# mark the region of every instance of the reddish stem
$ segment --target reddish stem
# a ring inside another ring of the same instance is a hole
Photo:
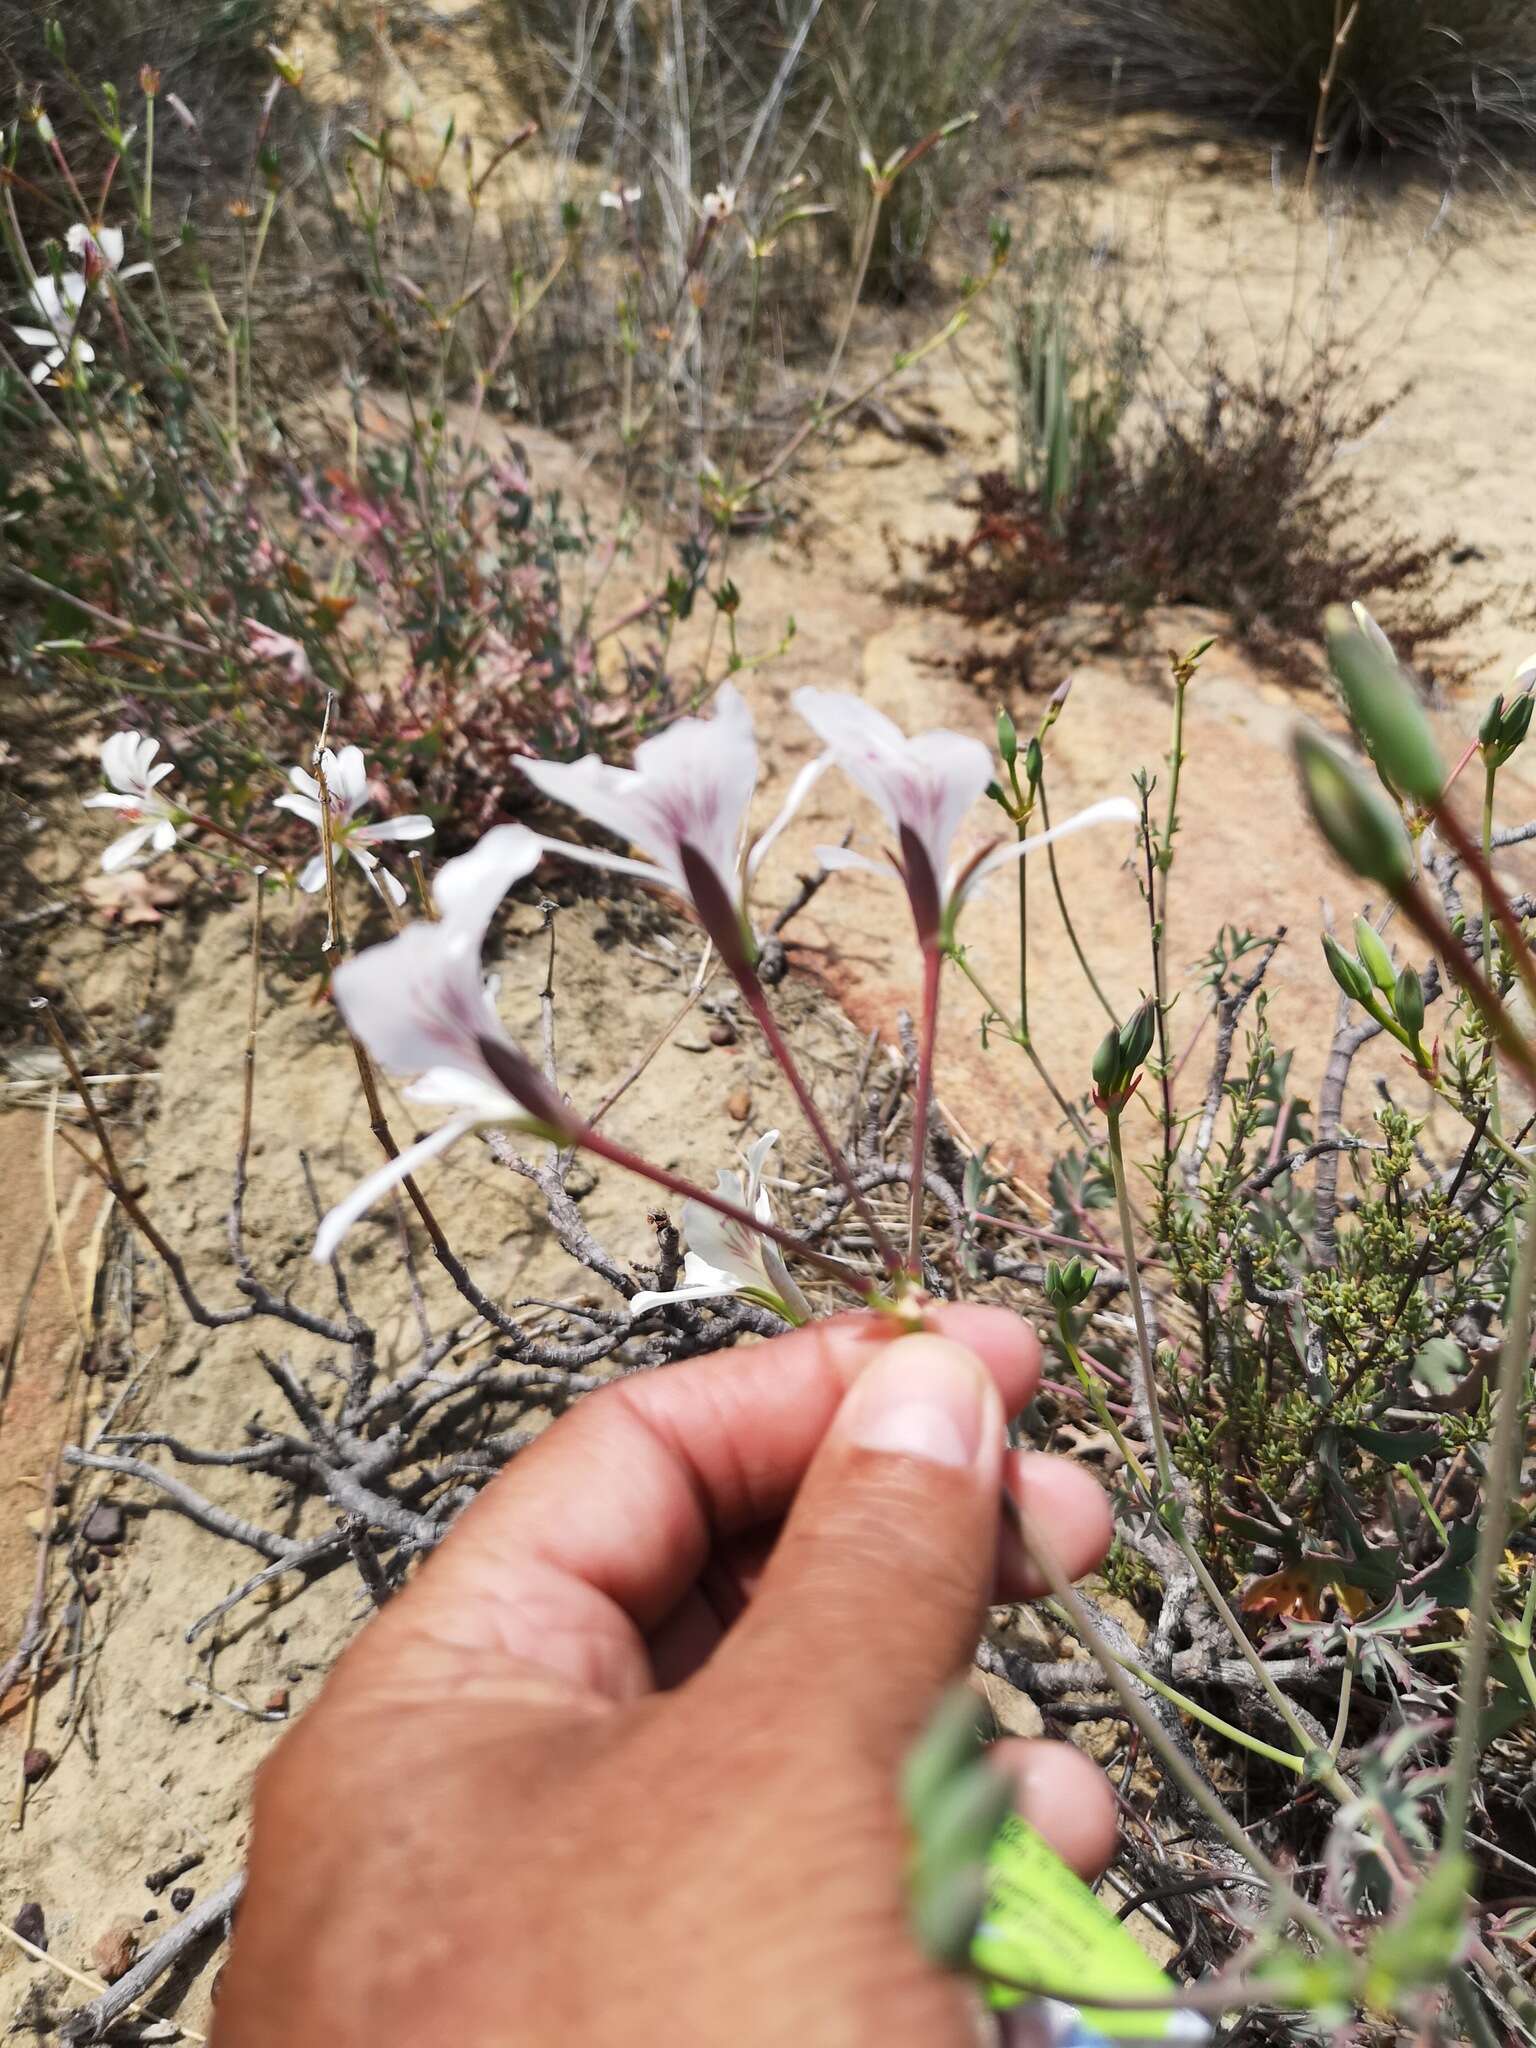
[[[921,1032],[913,1120],[908,1253],[908,1266],[920,1282],[923,1273],[921,1244],[928,1131],[930,1117],[943,954],[936,943],[924,944]]]
[[[827,1160],[864,1223],[887,1270],[895,1274],[903,1269],[901,1255],[874,1215],[864,1194],[857,1186],[850,1167],[823,1120],[773,1016],[760,982],[751,968],[727,959],[727,963],[818,1141]]]
[[[1479,843],[1463,826],[1452,810],[1443,801],[1434,808],[1435,821],[1458,855],[1474,873],[1489,905],[1506,937],[1516,967],[1532,1002],[1536,1004],[1536,963],[1512,904],[1494,875]]]
[[[675,1195],[697,1203],[765,1238],[851,1288],[867,1299],[877,1292],[874,1282],[840,1260],[819,1251],[772,1221],[761,1219],[740,1206],[663,1167],[655,1165],[588,1125],[561,1133],[563,1140],[660,1186]]]

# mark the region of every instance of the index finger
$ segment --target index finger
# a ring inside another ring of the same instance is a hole
[[[896,1334],[889,1320],[862,1312],[812,1324],[770,1342],[621,1380],[583,1401],[486,1488],[417,1579],[363,1638],[410,1666],[413,1685],[428,1678],[422,1662],[436,1660],[442,1678],[481,1656],[613,1699],[634,1698],[652,1685],[645,1635],[673,1609],[702,1570],[714,1542],[783,1515],[849,1384]],[[931,1312],[930,1327],[977,1353],[992,1373],[1009,1414],[1023,1407],[1038,1381],[1039,1347],[1030,1329],[1007,1310],[983,1305],[945,1304]]]

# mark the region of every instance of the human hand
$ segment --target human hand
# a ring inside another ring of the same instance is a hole
[[[1046,1530],[1074,1576],[1099,1561],[1111,1535],[1108,1503],[1080,1468],[1005,1447],[1004,1422],[1033,1392],[1040,1358],[1032,1333],[1003,1309],[951,1304],[933,1312],[932,1333],[891,1340],[890,1325],[863,1314],[815,1324],[773,1342],[625,1379],[578,1405],[485,1490],[419,1576],[362,1634],[259,1776],[248,1884],[216,2013],[214,2048],[606,2048],[622,2042],[678,2048],[964,2048],[977,2037],[967,1990],[924,1958],[909,1932],[898,1770],[944,1686],[967,1662],[988,1601],[1041,1592],[997,1509],[1005,1482]],[[1069,1744],[1001,1742],[993,1752],[1030,1820],[1085,1875],[1098,1872],[1114,1844],[1114,1803],[1099,1772]]]

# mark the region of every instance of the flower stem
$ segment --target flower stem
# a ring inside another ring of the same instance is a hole
[[[1063,924],[1079,966],[1096,998],[1112,1025],[1118,1028],[1121,1020],[1107,997],[1088,960],[1067,904],[1058,868],[1054,841],[1046,840],[1046,854],[1054,893]],[[1050,816],[1043,772],[1038,787],[1043,829],[1048,833],[1050,829]]]
[[[1487,1464],[1469,1613],[1467,1650],[1462,1669],[1451,1773],[1447,1792],[1444,1846],[1455,1853],[1464,1843],[1479,1758],[1479,1729],[1488,1664],[1497,1571],[1503,1553],[1509,1504],[1515,1492],[1526,1418],[1525,1379],[1530,1359],[1532,1295],[1536,1279],[1536,1181],[1530,1181],[1524,1208],[1524,1233],[1514,1275],[1495,1390],[1496,1416]]]
[[[913,1121],[908,1266],[920,1284],[923,1271],[921,1234],[924,1210],[924,1187],[943,955],[937,944],[930,943],[923,947],[923,988],[921,1034]]]
[[[759,1218],[748,1210],[666,1168],[654,1164],[586,1124],[569,1133],[569,1142],[686,1200],[692,1201],[763,1238],[857,1292],[872,1307],[888,1306],[875,1281],[839,1259],[822,1252],[770,1220]]]
[[[1094,1140],[1081,1115],[1065,1097],[1044,1065],[1031,1040],[1014,1024],[974,971],[963,949],[951,946],[949,956],[985,1002],[1011,1042],[1019,1047],[1030,1061],[1038,1077],[1051,1095],[1064,1120],[1068,1122],[1083,1143],[1091,1146]]]
[[[727,958],[726,962],[737,982],[827,1160],[871,1236],[874,1245],[889,1273],[903,1270],[903,1257],[874,1215],[841,1150],[828,1129],[772,1013],[760,981],[752,969]]]

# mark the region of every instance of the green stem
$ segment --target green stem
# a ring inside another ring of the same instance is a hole
[[[1521,1244],[1515,1270],[1496,1384],[1496,1415],[1486,1474],[1453,1748],[1453,1759],[1447,1795],[1444,1842],[1452,1851],[1459,1850],[1465,1838],[1479,1759],[1478,1733],[1489,1660],[1497,1572],[1503,1553],[1510,1501],[1515,1490],[1526,1419],[1525,1380],[1530,1355],[1532,1293],[1536,1278],[1536,1178],[1528,1182]]]
[[[1121,1020],[1106,995],[1087,958],[1068,908],[1058,869],[1054,842],[1047,842],[1046,851],[1053,890],[1065,930],[1080,968],[1111,1024],[1118,1028]],[[1043,771],[1038,787],[1044,831],[1050,831],[1050,818]]]
[[[1102,1428],[1109,1434],[1145,1496],[1150,1500],[1153,1491],[1133,1448],[1111,1414],[1101,1384],[1085,1363],[1068,1327],[1066,1310],[1059,1310],[1057,1318],[1058,1335],[1064,1351]]]
[[[1066,1099],[1040,1058],[1032,1042],[1009,1020],[1008,1015],[975,973],[963,949],[952,947],[947,954],[986,1004],[1006,1037],[1023,1051],[1065,1120],[1069,1122],[1082,1143],[1091,1146],[1094,1139],[1079,1111]]]

